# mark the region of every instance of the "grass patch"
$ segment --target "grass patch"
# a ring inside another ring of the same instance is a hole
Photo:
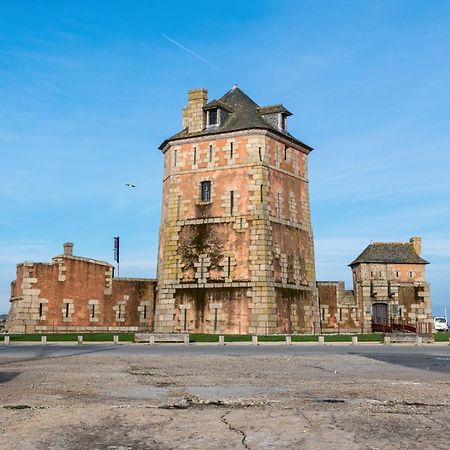
[[[204,334],[194,333],[189,335],[189,340],[192,344],[196,342],[199,343],[203,342],[216,343],[219,341],[219,334]],[[251,335],[225,335],[225,342],[251,342],[252,338]]]
[[[448,342],[450,338],[450,331],[448,332],[438,332],[433,334],[436,343],[437,342]]]
[[[384,337],[383,333],[370,333],[372,334],[344,335],[343,334],[337,335],[325,335],[325,342],[352,342],[352,336],[357,336],[359,342],[382,342]],[[201,342],[218,343],[219,338],[219,334],[190,334],[190,343]],[[229,343],[238,342],[251,342],[253,336],[249,335],[225,335],[225,342]],[[262,335],[258,337],[258,342],[285,342],[285,335]],[[318,342],[318,335],[292,335],[292,342]]]
[[[113,335],[119,335],[119,342],[134,342],[134,333],[58,333],[48,334],[14,334],[10,335],[10,342],[40,342],[42,336],[47,336],[47,342],[77,342],[79,335],[83,336],[83,342],[113,342]],[[357,336],[359,342],[382,342],[384,335],[381,333],[370,333],[368,334],[324,334],[325,338],[325,342],[351,342],[353,336]],[[189,335],[191,343],[218,343],[219,339],[219,334],[206,334],[194,333]],[[225,334],[225,342],[231,343],[236,342],[252,342],[252,335],[245,335]],[[285,342],[285,335],[260,335],[257,342]],[[318,342],[318,335],[292,335],[292,342]],[[437,333],[434,335],[437,342],[449,341],[450,333]]]
[[[52,334],[48,334],[10,334],[10,342],[40,342],[42,336],[47,336],[47,342],[77,342],[79,336],[83,336],[83,342],[113,342],[113,335],[119,335],[119,342],[134,342],[134,333],[70,333]]]
[[[16,410],[31,409],[31,406],[22,404],[18,404],[20,405],[6,405],[2,407],[5,409]]]

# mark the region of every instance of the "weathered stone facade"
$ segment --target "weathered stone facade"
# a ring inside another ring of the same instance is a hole
[[[72,255],[72,244],[66,243],[64,254],[54,257],[50,263],[25,262],[17,265],[17,276],[11,287],[11,304],[5,330],[12,333],[56,332],[75,331],[136,331],[140,329],[150,329],[153,325],[154,297],[156,281],[148,279],[114,278],[112,265],[101,261]]]
[[[269,110],[260,108],[239,89],[235,87],[218,101],[207,104],[206,90],[191,91],[188,96],[189,104],[183,111],[183,132],[165,141],[161,147],[164,157],[163,201],[158,260],[158,288],[154,331],[176,332],[183,331],[230,333],[281,333],[317,331],[317,301],[312,230],[310,217],[307,158],[311,148],[289,135],[285,128],[269,126],[267,121],[255,124],[251,115],[266,114],[285,120],[290,113],[279,104]],[[227,118],[222,122],[210,124],[211,115]]]
[[[320,302],[319,309],[321,324],[321,332],[326,333],[345,332],[361,332],[359,309],[355,298],[353,290],[346,290],[343,281],[318,281],[317,283]]]
[[[409,242],[379,243],[371,243],[350,265],[353,277],[353,291],[345,290],[343,282],[318,282],[320,305],[321,327],[322,332],[343,331],[360,332],[383,331],[389,332],[406,330],[424,333],[431,333],[434,327],[431,308],[430,287],[425,276],[426,261],[421,258],[421,237],[412,237]]]
[[[373,328],[372,323],[394,322],[410,324],[416,327],[418,332],[431,333],[434,327],[431,307],[430,288],[425,276],[425,267],[429,263],[421,258],[421,237],[412,237],[408,243],[373,243],[350,265],[353,275],[353,281],[355,296],[361,315],[361,329],[368,332]]]

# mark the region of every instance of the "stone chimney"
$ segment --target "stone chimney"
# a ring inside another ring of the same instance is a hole
[[[183,129],[187,127],[189,132],[196,132],[203,131],[206,127],[206,114],[203,108],[208,103],[208,93],[207,89],[201,88],[188,91],[188,103],[187,107],[184,107],[182,111],[182,123]]]
[[[67,242],[63,244],[64,250],[64,256],[73,256],[73,248],[74,244],[70,242]]]
[[[421,255],[422,238],[420,237],[417,236],[410,238],[409,242],[413,245],[415,251],[420,257]]]

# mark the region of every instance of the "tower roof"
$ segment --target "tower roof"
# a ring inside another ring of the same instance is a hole
[[[235,85],[218,100],[213,100],[206,105],[203,109],[208,110],[215,108],[220,108],[227,112],[226,118],[218,126],[205,129],[201,131],[191,132],[186,128],[167,139],[160,145],[160,149],[164,148],[169,141],[183,139],[191,137],[206,136],[228,132],[250,129],[262,129],[269,130],[294,142],[307,150],[311,151],[312,147],[309,146],[297,139],[285,130],[282,130],[270,121],[264,115],[277,113],[281,113],[286,116],[293,115],[284,106],[280,104],[261,107],[238,87]]]
[[[385,243],[379,242],[369,244],[366,248],[349,266],[351,266],[362,263],[378,263],[387,264],[391,263],[404,264],[430,264],[417,254],[412,243],[392,242]]]

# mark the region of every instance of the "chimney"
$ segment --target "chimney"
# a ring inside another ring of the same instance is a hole
[[[70,242],[67,242],[63,244],[64,250],[64,256],[73,256],[73,248],[74,244]]]
[[[422,238],[417,236],[416,236],[411,238],[410,238],[409,242],[412,244],[414,249],[417,254],[417,255],[421,256],[421,254]]]
[[[187,125],[189,133],[203,131],[206,127],[206,114],[203,108],[207,104],[208,100],[208,93],[207,89],[202,88],[198,89],[193,89],[188,92],[188,106],[184,108],[182,113],[183,121],[183,126],[185,129]]]

